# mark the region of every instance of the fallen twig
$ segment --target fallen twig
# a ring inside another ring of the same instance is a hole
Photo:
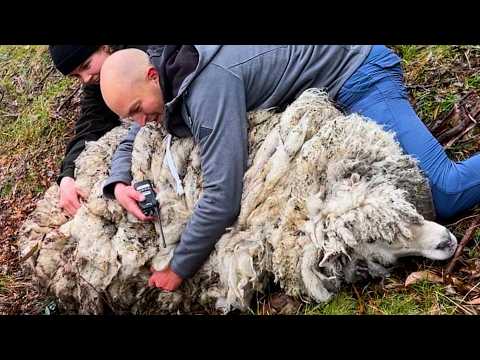
[[[477,94],[474,89],[463,96],[458,102],[454,104],[451,110],[444,116],[435,121],[435,123],[429,128],[434,135],[438,136],[446,125],[449,123],[452,118],[461,116],[460,107],[463,106],[465,111],[466,110],[462,103],[471,96]],[[476,118],[477,113],[472,117]]]
[[[478,297],[472,300],[467,303],[469,305],[480,305],[480,297]]]
[[[452,108],[449,113],[448,113],[437,120],[435,122],[430,128],[431,132],[435,135],[439,135],[439,134],[443,128],[450,120],[451,119],[455,117],[459,118],[460,114],[460,112],[459,108],[457,104],[454,104]]]
[[[474,218],[479,215],[477,214],[473,214],[475,215],[471,215],[458,220],[458,221],[455,222],[450,224],[444,225],[447,227],[452,227],[459,224],[460,223],[464,221],[469,219]]]
[[[364,301],[359,292],[355,286],[354,284],[353,287],[355,293],[358,300],[358,304],[359,306],[358,310],[358,314],[361,315],[365,314],[365,306]]]
[[[435,292],[439,295],[452,303],[456,306],[452,312],[454,314],[458,308],[462,309],[466,315],[477,315],[471,311],[463,306],[452,299],[446,296],[439,292]]]
[[[1,117],[18,117],[19,115],[19,113],[5,113],[1,115],[0,116]],[[0,97],[0,101],[1,103],[1,99]]]
[[[472,95],[475,95],[476,93],[476,91],[474,90],[472,90],[470,91],[463,96],[459,101],[459,103],[461,103],[466,100],[466,99]]]
[[[35,87],[35,92],[38,89],[42,90],[44,85],[45,80],[46,80],[55,69],[55,67],[51,66],[51,67],[44,77],[39,81]]]
[[[462,254],[463,250],[466,245],[473,237],[473,233],[476,228],[480,223],[480,215],[476,215],[478,216],[472,221],[472,223],[465,233],[457,248],[453,258],[447,267],[445,274],[446,276],[450,274],[454,267],[456,263]]]
[[[462,298],[460,302],[463,303],[470,293],[476,289],[477,289],[477,288],[480,284],[480,282],[478,282],[475,286],[470,289],[469,290],[466,295]]]
[[[479,140],[480,138],[480,134],[478,134],[476,135],[471,137],[467,139],[462,140],[458,142],[457,141],[457,145],[463,145],[467,143],[469,143],[473,141]]]
[[[468,55],[469,51],[470,52],[469,48],[468,50],[463,52],[464,55],[467,61],[469,68],[469,69],[473,69],[472,68]]]
[[[56,112],[58,112],[74,97],[76,93],[80,90],[81,86],[78,86],[62,103],[56,110]]]
[[[461,113],[462,113],[462,109],[464,113],[468,112],[467,111],[464,106],[461,106],[461,109],[459,109],[458,110],[458,115],[460,119],[460,123],[454,127],[450,129],[443,132],[437,136],[438,142],[442,143],[449,140],[451,141],[454,136],[456,140],[457,138],[456,136],[463,133],[468,127],[470,122],[471,122],[470,117],[466,116],[462,118]],[[474,126],[476,123],[475,121]]]
[[[407,89],[416,89],[427,90],[437,85],[435,84],[410,84],[412,85],[407,85]]]
[[[456,143],[456,141],[462,137],[476,126],[476,123],[473,123],[464,130],[459,134],[449,141],[444,147],[445,150],[448,149]]]

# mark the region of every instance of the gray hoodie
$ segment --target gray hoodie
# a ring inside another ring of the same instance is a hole
[[[227,227],[231,226],[239,214],[244,174],[248,161],[247,111],[287,105],[308,88],[324,88],[333,100],[343,84],[363,62],[372,46],[348,45],[301,46],[297,45],[214,46],[200,45],[195,47],[199,55],[198,65],[194,71],[184,79],[176,97],[166,104],[166,111],[170,112],[179,107],[183,121],[171,132],[180,136],[192,135],[200,147],[201,166],[203,178],[203,192],[182,234],[171,263],[172,270],[183,278],[189,278],[200,268]],[[136,124],[119,146],[112,160],[111,176],[104,185],[104,195],[113,198],[112,189],[116,182],[131,183],[131,154],[134,138],[140,127]],[[150,59],[157,68],[161,66],[162,58],[159,53],[149,52]]]

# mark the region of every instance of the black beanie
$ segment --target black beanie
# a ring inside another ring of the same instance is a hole
[[[51,57],[56,68],[65,75],[69,74],[73,71],[94,53],[99,49],[100,45],[49,45],[49,49]]]

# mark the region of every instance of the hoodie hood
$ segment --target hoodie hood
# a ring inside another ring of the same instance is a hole
[[[164,96],[165,104],[165,124],[167,131],[176,136],[181,137],[191,136],[191,132],[181,115],[181,105],[183,97],[188,87],[191,83],[211,61],[222,47],[219,45],[196,46],[190,45],[167,45],[158,48],[152,47],[148,50],[148,54],[152,63],[158,71],[160,76],[160,84]]]

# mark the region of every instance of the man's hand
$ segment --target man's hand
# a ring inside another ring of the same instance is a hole
[[[138,201],[144,201],[144,195],[134,189],[133,186],[129,185],[128,186],[122,183],[116,183],[114,190],[114,194],[116,199],[120,204],[123,208],[133,215],[138,219],[142,221],[149,221],[154,219],[154,217],[144,215],[138,205]]]
[[[63,177],[60,183],[60,194],[59,207],[63,209],[70,215],[74,216],[78,209],[81,207],[80,198],[85,199],[87,198],[87,194],[81,189],[77,186],[74,179],[70,177]]]
[[[169,267],[162,271],[155,271],[152,266],[150,270],[152,273],[148,281],[148,285],[151,287],[155,286],[164,290],[169,291],[174,291],[180,286],[183,281],[183,279],[179,276]]]

